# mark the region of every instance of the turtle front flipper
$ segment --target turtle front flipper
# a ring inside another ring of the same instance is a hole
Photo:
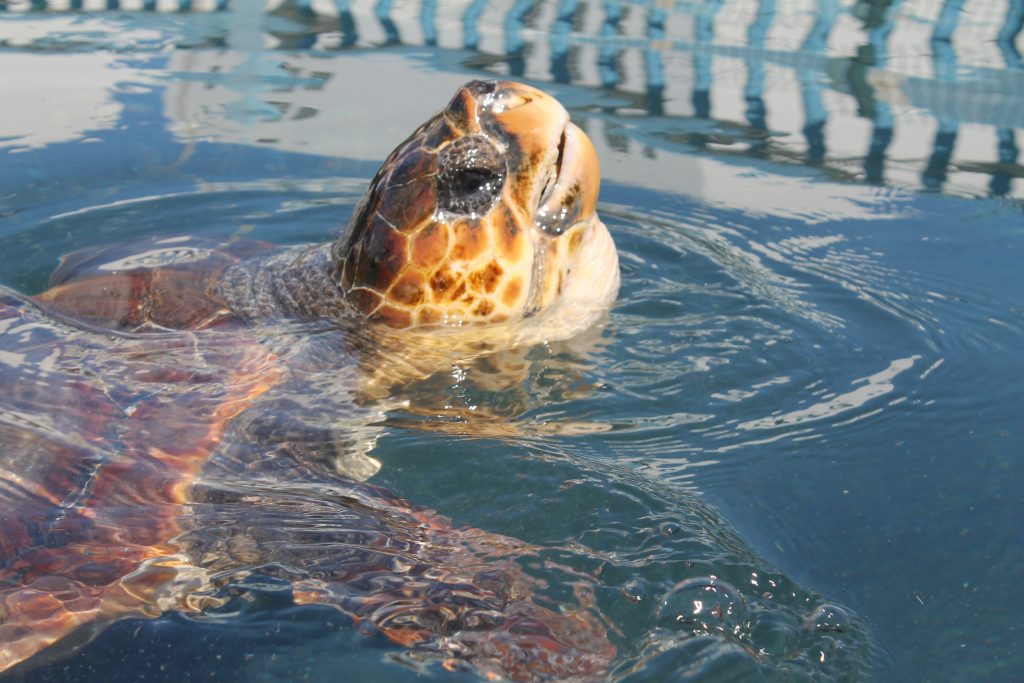
[[[310,371],[290,364],[286,376],[247,410],[232,421],[225,438],[204,469],[204,478],[234,477],[242,473],[254,477],[275,477],[285,481],[298,479],[342,478],[354,481],[367,481],[381,469],[381,463],[371,455],[383,430],[381,406],[360,404],[355,400],[354,389],[358,381],[351,366],[335,361]],[[298,340],[292,349],[300,347]]]
[[[355,597],[351,585],[312,580],[294,583],[294,598],[298,604],[320,604],[334,607],[359,623],[376,629],[395,644],[443,658],[448,667],[459,661],[470,663],[479,673],[526,683],[573,680],[599,680],[605,676],[616,652],[599,621],[584,608],[560,614],[534,603],[512,564],[470,569],[454,569],[448,574],[421,579],[410,577],[394,581],[388,590]],[[524,593],[515,595],[515,587]]]
[[[521,559],[539,553],[539,549],[519,540],[471,528],[456,528],[445,518],[373,485],[332,478],[225,478],[220,472],[209,480],[202,479],[193,490],[192,528],[177,540],[231,595],[237,594],[252,574],[290,580],[295,603],[327,605],[352,618],[358,627],[375,630],[394,643],[452,663],[465,662],[481,672],[524,682],[598,679],[606,673],[616,653],[595,610],[590,604],[560,605],[558,613],[539,604],[535,591],[541,584],[518,567]]]
[[[154,618],[170,609],[192,611],[187,595],[209,583],[204,572],[189,565],[182,557],[157,556],[135,565],[134,571],[107,585],[91,585],[81,579],[57,575],[40,577],[20,587],[0,590],[0,673],[16,667],[28,668],[70,655],[83,647],[111,623],[124,618]],[[88,564],[79,568],[88,571]]]

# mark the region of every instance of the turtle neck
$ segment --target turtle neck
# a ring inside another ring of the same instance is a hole
[[[340,286],[334,278],[334,264],[330,244],[296,246],[267,256],[263,256],[232,266],[225,272],[221,285],[221,293],[233,311],[247,321],[254,322],[277,318],[322,319],[338,320],[352,316],[352,311]]]

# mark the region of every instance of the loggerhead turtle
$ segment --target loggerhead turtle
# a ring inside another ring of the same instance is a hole
[[[113,620],[159,616],[169,610],[199,612],[219,602],[218,587],[247,572],[279,576],[291,583],[295,602],[328,604],[402,645],[469,663],[479,671],[525,681],[600,677],[616,652],[591,609],[551,611],[531,599],[531,582],[509,559],[532,551],[523,541],[462,527],[364,481],[380,465],[366,455],[375,437],[367,415],[401,382],[451,367],[452,360],[546,339],[566,338],[593,324],[615,297],[619,280],[616,248],[595,212],[600,176],[594,147],[553,98],[529,86],[504,81],[474,81],[459,89],[448,105],[398,146],[375,175],[346,232],[333,244],[279,248],[257,243],[235,243],[208,250],[162,239],[126,256],[122,247],[66,256],[46,292],[30,297],[0,288],[0,565],[0,672],[33,665],[80,647]]]

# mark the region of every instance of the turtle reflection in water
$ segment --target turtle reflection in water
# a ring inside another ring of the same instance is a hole
[[[128,256],[116,247],[76,253],[64,259],[48,290],[31,298],[0,289],[0,670],[32,665],[80,645],[116,619],[205,610],[218,601],[218,581],[252,570],[290,580],[296,602],[330,605],[403,645],[469,662],[479,670],[520,680],[600,677],[615,653],[595,615],[586,609],[552,611],[531,600],[531,582],[510,559],[533,551],[523,542],[469,528],[453,528],[447,520],[364,481],[380,466],[367,454],[373,442],[372,410],[397,386],[469,357],[575,334],[594,324],[615,298],[619,280],[615,245],[595,213],[600,174],[593,146],[556,101],[538,90],[510,82],[471,82],[394,151],[377,174],[337,243],[280,249],[256,243],[176,250],[168,239]]]

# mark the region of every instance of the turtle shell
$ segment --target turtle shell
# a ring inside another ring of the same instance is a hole
[[[50,287],[34,299],[52,314],[66,314],[78,325],[87,324],[106,329],[141,331],[152,329],[201,329],[234,319],[235,315],[220,294],[219,283],[224,271],[231,266],[277,247],[273,244],[254,240],[229,240],[221,243],[184,237],[146,240],[140,243],[114,245],[84,249],[64,256],[50,279]]]
[[[525,319],[559,295],[571,265],[576,279],[591,272],[573,260],[586,233],[611,256],[600,284],[595,302],[607,302],[619,281],[613,246],[593,212],[597,186],[594,150],[553,99],[523,85],[473,82],[459,91],[445,110],[401,145],[375,179],[345,238],[334,244],[273,252],[265,243],[231,242],[211,246],[175,239],[87,250],[64,258],[48,290],[31,298],[0,288],[0,539],[0,672],[31,663],[88,640],[106,624],[127,617],[155,617],[169,610],[200,611],[218,602],[224,577],[275,571],[291,583],[296,602],[328,604],[402,645],[469,661],[481,671],[525,681],[601,676],[615,652],[590,608],[552,612],[531,599],[532,581],[509,559],[536,551],[525,543],[452,523],[364,481],[377,465],[367,454],[377,434],[359,354],[369,354],[366,320],[395,328],[438,324],[436,307],[445,304],[451,320],[490,323]],[[360,311],[359,331],[347,331],[332,312],[335,305]],[[412,292],[430,278],[431,302]],[[459,287],[445,275],[448,263],[458,266]],[[387,366],[386,347],[369,362]]]
[[[378,630],[397,644],[468,661],[481,670],[528,682],[598,675],[615,653],[595,618],[584,610],[559,615],[531,601],[531,581],[504,558],[534,552],[523,542],[473,529],[454,529],[448,520],[379,488],[338,474],[342,468],[325,455],[326,445],[337,448],[338,415],[351,418],[353,442],[339,446],[348,453],[358,449],[363,415],[353,405],[342,332],[314,334],[318,347],[297,357],[274,352],[261,336],[215,304],[204,309],[176,302],[209,302],[210,283],[238,255],[214,249],[201,258],[109,272],[118,252],[80,255],[66,261],[54,288],[32,300],[6,289],[0,292],[0,452],[0,671],[39,662],[81,645],[112,621],[129,617],[155,617],[169,610],[200,611],[219,600],[213,578],[286,566],[296,602],[327,604]],[[317,429],[307,404],[299,405],[310,388],[332,398],[320,407],[331,414],[332,428]],[[324,357],[336,364],[328,374],[315,361]],[[105,308],[95,306],[97,299],[115,303]],[[296,536],[317,537],[297,544]]]

